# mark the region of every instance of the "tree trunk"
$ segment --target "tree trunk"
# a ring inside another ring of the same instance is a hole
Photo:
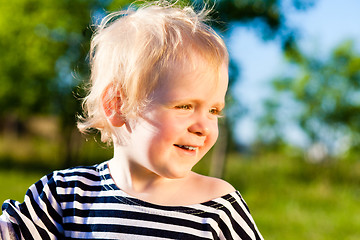
[[[210,176],[218,178],[223,178],[224,174],[227,153],[228,139],[228,130],[226,126],[226,121],[223,121],[219,122],[219,136],[217,142],[214,146],[213,151],[211,157]]]

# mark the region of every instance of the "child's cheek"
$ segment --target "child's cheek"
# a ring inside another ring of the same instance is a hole
[[[217,121],[213,124],[209,137],[211,142],[212,141],[214,145],[217,140],[219,133],[218,125]]]

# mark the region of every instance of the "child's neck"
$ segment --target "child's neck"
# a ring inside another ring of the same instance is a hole
[[[123,159],[115,157],[109,162],[109,166],[111,174],[117,185],[123,190],[134,192],[139,192],[139,193],[143,192],[152,191],[150,190],[157,187],[155,186],[164,185],[168,179],[163,178],[137,164],[128,161],[128,160]]]
[[[130,195],[146,201],[159,203],[155,196],[160,196],[165,202],[166,195],[175,196],[186,184],[188,178],[171,179],[160,176],[141,165],[136,163],[130,159],[125,150],[120,146],[116,146],[114,149],[114,158],[109,163],[109,167],[112,178],[118,187]]]
[[[179,199],[179,195],[186,184],[186,179],[169,179],[160,177],[153,173],[145,172],[144,170],[138,169],[137,170],[138,166],[130,166],[122,162],[121,159],[117,159],[113,158],[109,163],[109,167],[111,175],[114,181],[118,187],[129,195],[148,202],[156,204],[165,205],[183,205],[187,203]]]
[[[115,183],[118,187],[129,195],[147,202],[161,205],[174,206],[181,206],[194,204],[203,202],[222,196],[235,190],[231,185],[221,180],[204,176],[191,172],[183,178],[170,179],[165,177],[162,177],[138,164],[134,164],[129,158],[124,150],[120,148],[115,148],[113,159],[109,161],[109,167],[111,175]]]

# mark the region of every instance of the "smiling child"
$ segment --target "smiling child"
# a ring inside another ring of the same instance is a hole
[[[72,168],[51,173],[29,188],[23,204],[8,199],[3,206],[3,214],[0,218],[0,232],[3,239],[224,239],[262,239],[243,199],[238,191],[225,181],[197,174],[191,171],[216,142],[218,135],[218,120],[225,105],[225,99],[228,83],[228,53],[222,38],[204,22],[207,10],[197,13],[190,7],[182,7],[164,2],[146,4],[136,9],[132,6],[128,10],[113,13],[104,18],[94,34],[90,51],[91,75],[91,86],[83,105],[85,117],[80,119],[78,125],[81,132],[97,128],[101,133],[102,141],[112,143],[114,147],[114,155],[112,159],[93,166]]]

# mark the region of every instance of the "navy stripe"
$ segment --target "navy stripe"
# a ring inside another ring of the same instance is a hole
[[[240,198],[241,201],[245,207],[248,212],[249,214],[250,212],[250,211],[249,207],[248,207],[246,202],[244,200],[239,192],[237,191],[236,193]]]
[[[51,215],[55,222],[59,224],[60,226],[62,223],[62,218],[60,214],[62,214],[57,212],[52,204],[47,199],[46,203],[49,210],[49,214]],[[60,209],[59,202],[60,204],[60,200],[58,195],[56,191],[56,183],[55,183],[53,177],[48,183],[51,196],[52,195],[56,202],[54,205],[56,204],[56,208],[59,209]]]

